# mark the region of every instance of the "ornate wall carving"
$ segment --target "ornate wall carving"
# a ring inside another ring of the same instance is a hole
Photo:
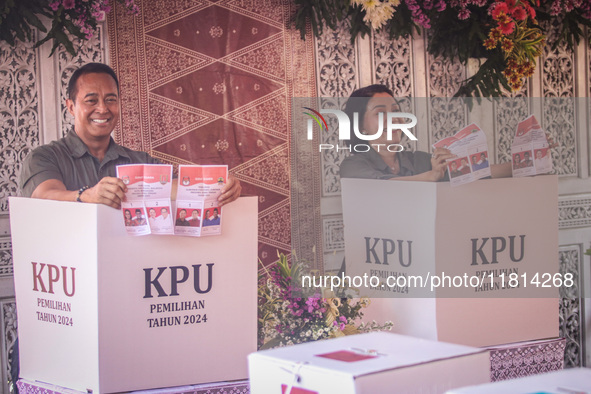
[[[351,44],[348,33],[349,26],[348,22],[342,22],[337,31],[326,30],[325,34],[315,40],[316,65],[317,73],[317,93],[320,98],[347,98],[358,86],[358,76],[357,71],[358,67],[356,55],[355,46]],[[322,175],[322,196],[340,195],[339,166],[348,153],[346,151],[324,150],[321,157]],[[331,132],[322,134],[320,143],[336,146],[341,144],[336,133],[337,127],[337,120],[332,116],[326,118]],[[318,103],[320,108],[334,108],[338,105],[342,111],[343,100],[337,101],[320,99]]]
[[[342,217],[329,217],[323,219],[323,229],[324,253],[344,250],[344,226],[343,222]]]
[[[561,274],[572,273],[574,277],[574,286],[570,287],[564,286],[560,288],[559,336],[567,339],[565,353],[565,368],[582,366],[584,359],[584,352],[582,326],[583,322],[581,318],[582,312],[581,308],[582,304],[580,293],[583,288],[580,275],[581,259],[581,245],[575,245],[561,247],[559,251],[559,269]]]
[[[347,97],[358,87],[357,62],[355,48],[351,43],[348,32],[349,26],[348,22],[342,22],[336,31],[326,29],[323,35],[315,40],[315,46],[317,77],[317,87],[318,97]]]
[[[7,366],[2,369],[3,382],[8,382],[11,372],[11,366],[14,344],[17,338],[17,318],[16,303],[14,299],[8,299],[0,302],[2,317],[1,319],[2,323],[1,331],[3,340],[2,356],[2,365]],[[4,388],[4,392],[8,392],[5,386]]]
[[[409,97],[413,96],[413,83],[414,77],[412,63],[412,59],[413,51],[411,38],[406,38],[390,39],[387,32],[383,31],[372,34],[372,44],[375,83],[386,85],[393,91],[395,97]]]
[[[388,86],[393,92],[398,101],[403,112],[417,113],[416,109],[410,99],[414,94],[414,69],[412,60],[413,56],[413,42],[412,37],[406,38],[390,39],[388,33],[383,31],[381,32],[372,32],[372,63],[374,68],[372,76],[377,84],[382,84]],[[401,143],[407,150],[415,150],[415,144],[407,138],[404,138]]]
[[[428,110],[429,128],[430,141],[433,142],[452,135],[462,128],[467,125],[467,115],[463,100],[451,98],[461,86],[461,82],[466,79],[466,71],[465,66],[458,62],[452,62],[426,54],[427,66],[427,78],[428,82],[427,91],[427,96],[431,98]],[[425,48],[428,46],[425,41]]]
[[[0,178],[0,212],[8,212],[8,197],[17,194],[18,190],[17,182],[22,162],[32,149],[39,144],[39,106],[37,73],[38,61],[32,43],[19,43],[13,48],[4,42],[0,42],[0,121],[2,128],[0,142],[0,161],[1,165]]]
[[[561,229],[583,227],[591,226],[591,195],[586,194],[578,196],[575,198],[563,198],[559,199],[559,228]]]
[[[509,98],[495,100],[494,104],[494,117],[496,122],[495,135],[497,163],[503,163],[511,160],[511,146],[515,133],[516,128],[518,123],[528,117],[531,113],[531,109],[530,102],[527,97],[527,91],[523,90]]]
[[[565,43],[558,46],[553,50],[551,45],[546,45],[539,64],[542,77],[542,94],[544,99],[542,111],[543,115],[542,126],[546,132],[550,134],[556,143],[552,156],[555,173],[561,175],[577,175],[576,128],[576,117],[574,100],[562,100],[561,98],[575,97],[575,86],[574,75],[576,75],[574,52],[569,50]],[[555,26],[553,29],[549,29],[548,42],[552,43],[557,33]]]
[[[12,243],[10,237],[0,237],[0,277],[11,277],[13,274],[12,249]]]

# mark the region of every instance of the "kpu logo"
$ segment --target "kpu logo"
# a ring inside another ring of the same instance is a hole
[[[328,126],[326,121],[322,114],[330,114],[335,115],[338,121],[338,137],[339,141],[351,141],[351,129],[353,129],[354,136],[363,141],[373,141],[381,139],[385,131],[387,141],[392,141],[393,132],[400,130],[412,141],[418,140],[409,129],[414,127],[417,123],[417,119],[414,115],[409,113],[396,112],[378,113],[378,130],[373,134],[365,133],[359,130],[359,114],[355,112],[353,116],[352,128],[351,121],[345,112],[333,109],[321,109],[320,112],[308,107],[302,107],[311,112],[303,112],[311,118],[307,120],[307,139],[312,141],[314,120],[321,130],[328,131]],[[382,149],[386,149],[391,152],[398,152],[404,150],[404,147],[398,143],[378,143],[358,144],[344,146],[329,144],[319,144],[319,151],[328,150],[345,150],[359,152],[368,152],[372,147],[379,152]],[[384,127],[384,114],[386,117],[386,127]],[[402,122],[407,119],[411,120],[407,123]]]

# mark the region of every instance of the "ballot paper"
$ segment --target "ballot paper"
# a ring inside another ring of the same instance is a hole
[[[488,148],[485,134],[474,122],[456,133],[455,135],[443,139],[433,144],[433,148],[445,148],[449,150],[458,157],[447,161],[447,166],[451,184],[453,186],[464,184],[483,178],[491,176]]]
[[[133,235],[160,234],[174,234],[171,212],[172,170],[172,165],[146,164],[134,164],[132,165],[121,165],[116,167],[117,175],[127,187],[125,198],[121,205],[125,227],[128,234]]]
[[[222,210],[218,202],[222,189],[228,181],[228,167],[224,165],[179,165],[177,199],[175,217],[175,234],[195,236],[221,235],[222,221]]]
[[[552,162],[549,144],[545,133],[536,119],[533,115],[518,124],[511,148],[513,171],[513,177],[521,177],[547,173],[552,171]]]

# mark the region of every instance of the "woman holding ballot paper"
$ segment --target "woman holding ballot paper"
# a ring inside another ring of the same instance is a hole
[[[387,149],[393,145],[400,144],[402,137],[402,130],[393,130],[391,139],[387,140],[387,112],[402,112],[398,102],[394,99],[392,91],[384,85],[370,85],[353,92],[346,104],[345,111],[349,118],[354,120],[354,113],[358,114],[358,129],[361,134],[370,136],[375,134],[379,129],[380,118],[383,123],[381,136],[371,141],[364,141],[352,133],[349,143],[352,147],[351,151],[353,155],[345,158],[340,167],[340,177],[345,178],[360,178],[417,181],[439,181],[448,179],[446,172],[447,160],[458,158],[447,149],[442,147],[435,148],[432,154],[419,151],[411,151],[396,149]],[[510,177],[512,173],[510,162],[491,166],[492,177]],[[367,151],[357,151],[353,148],[357,145],[371,146]],[[399,121],[404,122],[409,120],[402,119]]]

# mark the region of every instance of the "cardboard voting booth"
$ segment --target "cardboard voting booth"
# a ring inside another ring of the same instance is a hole
[[[357,179],[342,179],[342,187],[346,264],[347,275],[375,277],[374,285],[360,288],[361,295],[373,297],[372,304],[366,314],[368,320],[393,320],[395,332],[432,339],[474,346],[485,346],[558,336],[558,286],[568,279],[558,272],[558,196],[556,175],[530,178],[487,179],[452,188],[448,183],[385,181]]]
[[[257,326],[257,203],[256,197],[246,197],[225,206],[223,235],[201,238],[166,235],[127,236],[120,211],[101,205],[17,198],[10,199],[12,237],[14,252],[14,270],[20,349],[20,376],[25,379],[53,384],[75,390],[107,393],[247,378],[246,355],[256,350]]]
[[[469,382],[490,382],[490,373],[489,354],[486,350],[382,332],[369,333],[325,340],[253,353],[248,358],[251,393],[255,394],[268,393],[330,394],[397,393],[442,393],[449,389],[475,384]]]

